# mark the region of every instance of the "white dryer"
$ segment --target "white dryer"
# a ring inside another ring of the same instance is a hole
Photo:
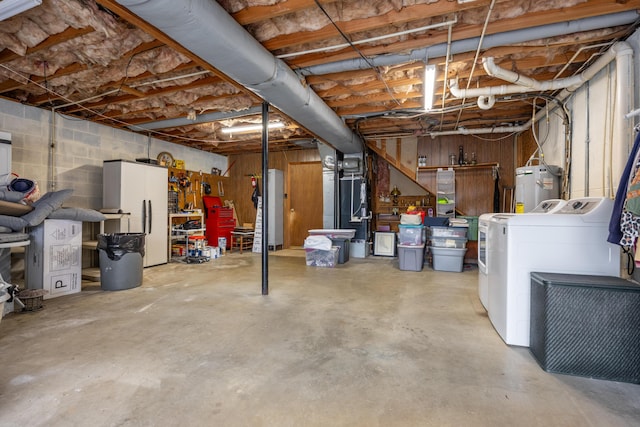
[[[492,216],[488,231],[489,249],[488,258],[490,263],[488,271],[489,290],[488,295],[489,317],[494,327],[507,345],[529,346],[530,310],[530,273],[534,271],[560,273],[606,275],[620,277],[620,247],[607,242],[608,226],[614,202],[607,198],[583,198],[569,200],[564,206],[552,213],[496,214]]]
[[[489,259],[488,257],[490,244],[489,237],[489,225],[495,213],[487,213],[479,216],[478,223],[478,255],[477,259],[478,265],[478,294],[480,300],[486,311],[489,307],[488,300],[489,285],[488,278]]]
[[[553,213],[560,210],[562,208],[567,204],[567,201],[562,199],[549,199],[541,202],[532,210],[529,212],[530,214],[537,213]]]
[[[488,271],[490,263],[488,256],[489,252],[488,248],[491,244],[489,237],[489,226],[491,219],[497,213],[487,213],[479,216],[478,223],[478,292],[480,300],[485,309],[488,310],[488,300],[489,288]],[[541,202],[530,212],[521,215],[544,213],[552,213],[562,208],[568,201],[560,199],[550,199]]]

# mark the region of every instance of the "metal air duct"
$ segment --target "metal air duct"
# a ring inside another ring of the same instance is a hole
[[[487,35],[485,35],[482,44],[483,51],[495,47],[510,45],[580,32],[631,24],[639,17],[637,11],[633,10],[577,20],[557,23]],[[406,54],[398,54],[382,55],[365,60],[361,58],[357,58],[312,66],[306,67],[298,72],[302,75],[320,75],[362,69],[368,69],[372,67],[391,66],[414,61],[423,61],[427,58],[436,58],[476,51],[481,38],[475,37],[456,41],[450,43],[450,52],[447,52],[448,43],[442,43],[423,48],[413,50]]]
[[[235,21],[217,2],[208,0],[177,1],[173,0],[117,0],[118,3],[163,32],[187,49],[256,94],[326,142],[344,153],[357,153],[363,150],[363,141],[347,127],[335,112],[310,88],[302,84],[298,77],[283,61],[276,58]]]

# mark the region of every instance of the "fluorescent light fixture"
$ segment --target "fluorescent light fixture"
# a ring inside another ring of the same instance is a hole
[[[424,72],[423,86],[424,94],[424,106],[425,110],[430,111],[433,107],[433,100],[435,87],[436,73],[436,65],[426,65]]]
[[[41,4],[43,0],[0,0],[0,21],[4,20],[16,15]]]
[[[221,132],[225,134],[244,133],[254,132],[262,130],[262,124],[253,124],[251,125],[247,125],[235,126],[221,129]],[[283,128],[285,125],[281,122],[271,122],[267,125],[269,129]]]

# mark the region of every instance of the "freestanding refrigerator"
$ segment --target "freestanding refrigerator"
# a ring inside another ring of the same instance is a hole
[[[142,163],[123,160],[110,160],[103,163],[103,208],[130,214],[128,219],[124,219],[113,227],[109,227],[118,221],[105,222],[105,233],[123,232],[145,233],[145,255],[143,259],[143,266],[145,267],[167,263],[168,251],[168,169],[164,167]]]

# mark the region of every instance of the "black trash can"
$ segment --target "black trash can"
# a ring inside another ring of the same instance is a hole
[[[130,289],[141,285],[143,276],[143,263],[145,240],[145,233],[113,233],[111,234],[99,234],[98,239],[99,261],[100,269],[101,289],[109,291]]]

